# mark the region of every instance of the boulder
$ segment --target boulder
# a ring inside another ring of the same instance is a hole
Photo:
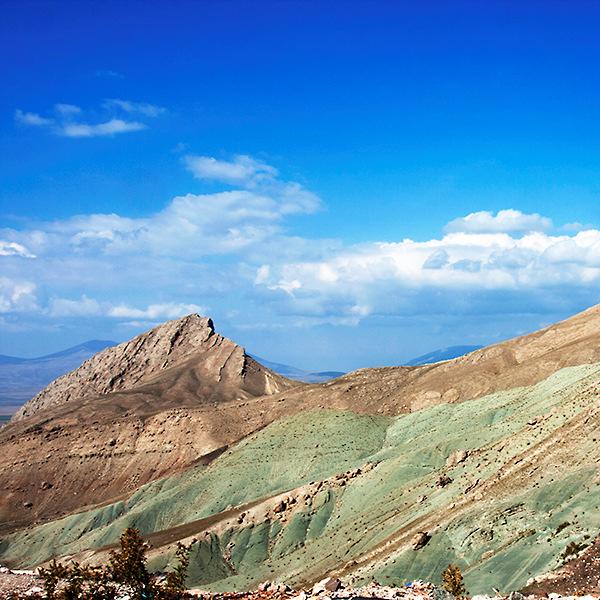
[[[425,546],[429,542],[431,538],[428,532],[419,532],[412,538],[411,543],[413,550],[418,550]]]
[[[468,451],[459,449],[451,453],[448,458],[446,462],[446,467],[453,467],[465,461],[469,455]]]
[[[316,595],[326,592],[334,592],[342,587],[341,581],[337,578],[331,577],[322,580],[316,584],[313,588],[312,593]]]

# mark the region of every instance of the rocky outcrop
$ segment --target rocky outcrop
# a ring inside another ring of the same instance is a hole
[[[268,395],[284,390],[291,386],[290,382],[262,366],[247,355],[242,347],[215,332],[212,319],[192,314],[180,319],[167,322],[129,341],[102,351],[85,362],[77,369],[58,378],[23,406],[13,417],[13,421],[18,421],[45,409],[67,403],[75,403],[85,399],[133,389],[153,381],[159,374],[184,363],[199,374],[202,384],[198,388],[204,388],[210,382],[212,397],[220,388],[224,396],[241,397]]]
[[[22,408],[12,421],[0,430],[0,450],[3,455],[0,476],[0,532],[41,519],[52,518],[86,505],[117,498],[150,481],[200,463],[206,464],[224,448],[270,422],[285,410],[285,403],[276,401],[270,411],[254,405],[258,398],[266,399],[300,384],[272,372],[247,355],[243,348],[216,332],[210,319],[193,314],[159,326],[127,342],[100,352],[74,371],[57,379]]]

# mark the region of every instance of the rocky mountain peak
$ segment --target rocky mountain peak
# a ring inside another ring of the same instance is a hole
[[[101,351],[85,362],[77,369],[57,379],[28,402],[15,415],[12,421],[18,421],[46,408],[64,403],[131,389],[150,382],[160,373],[191,360],[190,368],[194,370],[199,381],[227,384],[228,388],[245,387],[249,361],[255,362],[246,355],[244,349],[216,332],[212,319],[195,314],[190,314],[181,318],[166,322],[128,341]],[[248,383],[252,391],[259,395],[273,393],[285,387],[284,380],[256,363],[257,367],[251,370],[254,376],[253,381]]]

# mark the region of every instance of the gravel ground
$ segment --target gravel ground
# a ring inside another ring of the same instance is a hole
[[[41,579],[32,571],[11,571],[4,567],[0,567],[0,599],[12,597],[26,598],[41,592]]]
[[[190,596],[210,600],[364,600],[370,599],[389,600],[455,600],[449,593],[427,582],[415,581],[403,587],[390,587],[372,583],[366,586],[356,588],[344,587],[337,579],[329,578],[315,585],[312,590],[296,591],[282,584],[264,582],[257,590],[249,592],[235,592],[215,594],[198,589],[190,590]],[[32,571],[12,571],[4,567],[0,567],[0,600],[31,597],[44,598],[41,579]],[[481,595],[473,596],[470,600],[539,600],[544,597],[553,600],[600,600],[600,595],[592,594],[575,596],[561,595],[554,593],[539,595],[532,594],[527,596],[514,591],[508,596],[489,596]],[[120,600],[128,600],[129,596],[125,595]]]

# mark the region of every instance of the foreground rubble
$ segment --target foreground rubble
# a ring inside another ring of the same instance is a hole
[[[294,590],[285,584],[268,582],[261,584],[256,591],[215,593],[199,589],[190,589],[185,597],[207,600],[357,600],[368,599],[391,600],[453,600],[453,596],[444,590],[430,583],[419,581],[410,582],[401,587],[385,586],[374,582],[361,587],[347,587],[337,578],[327,578],[318,583],[310,590]],[[25,570],[12,570],[0,566],[0,600],[22,598],[45,598],[42,580],[35,571]],[[510,594],[493,596],[481,595],[472,596],[471,600],[534,600],[547,597],[551,600],[600,600],[600,594],[592,594],[572,596],[553,593],[538,595],[534,594],[524,595],[517,591]],[[125,594],[114,600],[129,600],[129,595]]]
[[[42,580],[33,571],[19,570],[13,571],[5,567],[0,567],[0,599],[15,597],[22,598],[33,597],[42,592]]]

